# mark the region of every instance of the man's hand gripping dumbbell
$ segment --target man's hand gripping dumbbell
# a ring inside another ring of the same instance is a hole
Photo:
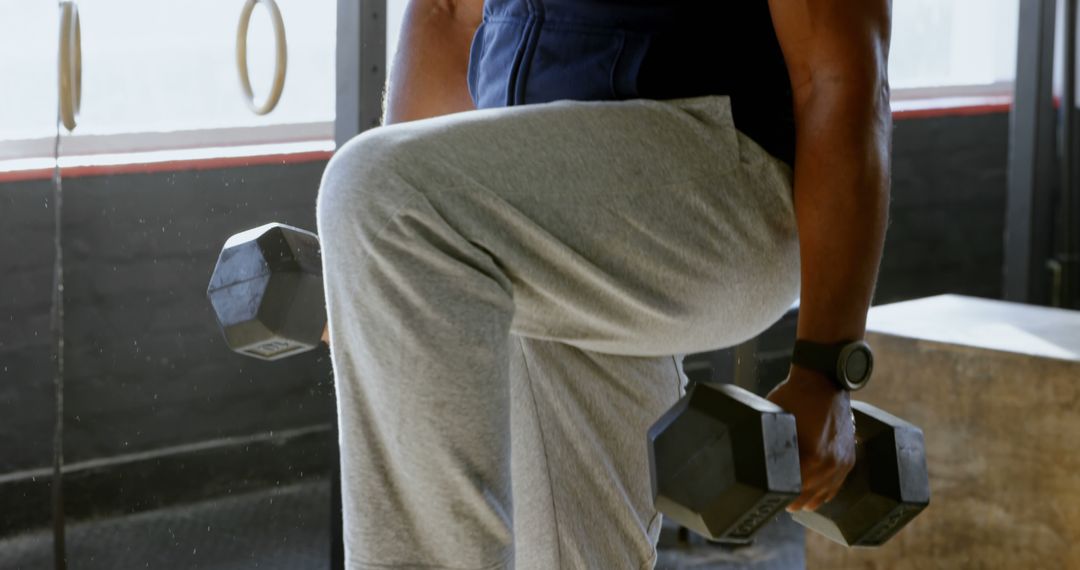
[[[756,532],[787,506],[795,521],[843,545],[865,547],[882,545],[929,504],[929,487],[923,435],[919,428],[864,402],[851,402],[856,448],[855,465],[834,497],[803,489],[808,481],[825,486],[813,479],[817,472],[801,459],[795,417],[806,418],[806,413],[793,415],[790,411],[808,406],[791,391],[797,367],[792,376],[769,395],[768,401],[734,385],[698,384],[651,427],[648,434],[653,491],[658,510],[685,527],[717,542],[748,543]],[[815,345],[801,341],[796,344],[795,365],[818,370],[836,383],[836,390],[855,390],[866,384],[873,366],[869,347],[859,341],[837,345]]]

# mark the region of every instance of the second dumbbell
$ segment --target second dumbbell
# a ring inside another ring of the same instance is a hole
[[[733,385],[698,384],[651,427],[648,433],[652,483],[657,509],[680,524],[716,542],[748,543],[756,532],[775,517],[800,494],[801,488],[795,418],[771,402]],[[868,404],[852,402],[856,426],[856,464],[837,496],[814,512],[801,511],[792,515],[797,522],[845,546],[878,546],[889,539],[929,504],[929,487],[923,435],[919,428]]]

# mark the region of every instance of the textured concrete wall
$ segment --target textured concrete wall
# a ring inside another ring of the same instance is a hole
[[[807,566],[810,570],[837,570],[1070,569],[1080,568],[1080,459],[1074,439],[1080,428],[1080,312],[947,296],[876,308],[871,312],[867,338],[877,349],[876,378],[858,398],[920,426],[924,432],[931,493],[930,505],[885,545],[876,549],[846,549],[819,536],[808,535]]]

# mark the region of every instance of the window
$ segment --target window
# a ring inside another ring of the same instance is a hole
[[[890,82],[895,95],[921,96],[935,92],[953,94],[1010,93],[1015,73],[1019,0],[894,0],[893,5],[893,33],[890,60]]]
[[[0,77],[4,78],[0,86],[0,138],[6,140],[45,136],[56,121],[56,78],[55,73],[57,4],[48,2],[27,2],[23,0],[0,0]]]
[[[287,77],[279,104],[272,113],[260,117],[249,111],[241,94],[235,60],[236,31],[243,3],[217,0],[187,0],[179,2],[136,0],[79,0],[82,35],[82,98],[77,130],[64,140],[64,155],[258,144],[266,142],[310,142],[327,146],[333,135],[334,56],[336,0],[277,0],[285,25],[288,49]],[[0,97],[0,160],[51,155],[56,112],[57,3],[49,1],[0,0],[0,76],[5,78]],[[249,26],[248,55],[251,80],[257,99],[266,95],[274,73],[274,35],[269,11],[258,5]]]

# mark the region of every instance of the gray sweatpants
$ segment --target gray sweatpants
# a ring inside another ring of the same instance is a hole
[[[339,417],[346,559],[350,568],[501,569],[652,568],[660,520],[651,500],[645,431],[679,396],[685,384],[679,355],[732,345],[760,333],[783,314],[799,293],[799,257],[789,169],[734,128],[727,97],[711,96],[671,101],[559,102],[469,112],[373,129],[348,142],[329,163],[319,192],[318,209]]]

